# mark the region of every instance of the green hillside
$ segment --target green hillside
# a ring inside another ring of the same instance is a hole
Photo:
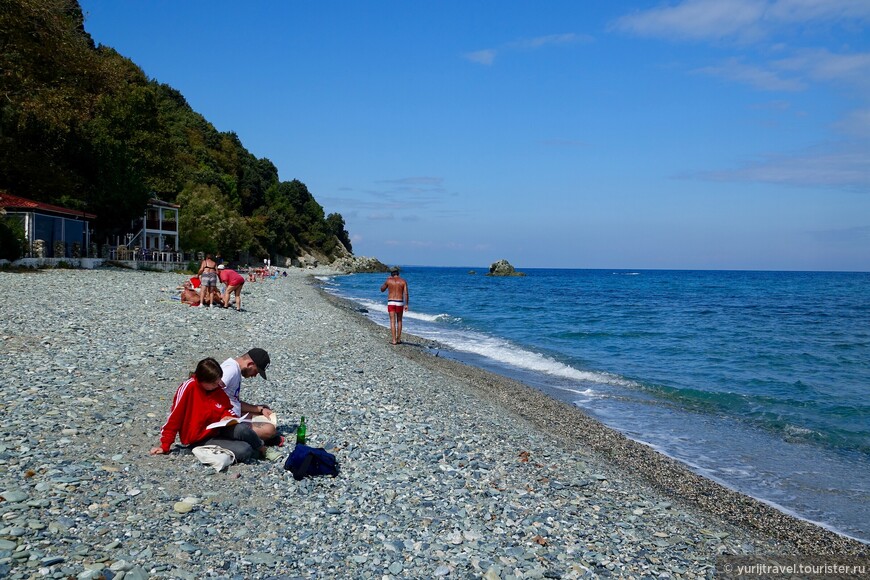
[[[301,180],[280,181],[273,162],[252,156],[233,132],[221,132],[188,105],[183,95],[171,87],[147,78],[138,66],[109,47],[97,47],[84,28],[82,10],[76,0],[4,0],[0,5],[0,77],[3,81],[0,102],[0,188],[16,195],[97,214],[94,240],[100,243],[128,231],[130,221],[142,215],[149,196],[180,204],[181,246],[187,251],[219,252],[226,257],[249,255],[253,257],[297,256],[306,251],[333,258],[353,249],[341,214],[326,214]]]

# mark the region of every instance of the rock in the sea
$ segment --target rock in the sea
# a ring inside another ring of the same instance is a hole
[[[488,276],[525,276],[525,273],[517,272],[513,266],[506,260],[502,259],[494,263],[490,266]]]
[[[346,256],[338,259],[331,263],[330,267],[341,272],[348,273],[367,273],[388,272],[389,268],[384,264],[375,258],[362,256]]]

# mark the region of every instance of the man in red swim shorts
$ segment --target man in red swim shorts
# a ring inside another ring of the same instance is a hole
[[[390,318],[390,323],[393,345],[401,344],[402,325],[403,313],[408,310],[409,298],[408,285],[406,281],[399,276],[399,268],[395,266],[390,270],[391,275],[380,288],[381,293],[388,289],[388,303],[387,307]]]

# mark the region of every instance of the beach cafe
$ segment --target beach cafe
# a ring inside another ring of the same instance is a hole
[[[130,225],[129,233],[115,237],[114,243],[108,239],[98,249],[90,224],[97,216],[91,213],[28,199],[0,190],[0,208],[5,214],[6,219],[15,220],[21,225],[26,237],[26,245],[21,263],[28,265],[56,264],[65,261],[84,267],[94,267],[107,260],[122,262],[133,268],[148,267],[166,270],[175,269],[189,257],[181,249],[179,243],[179,205],[153,198],[148,201],[142,217],[135,219]]]
[[[61,259],[68,258],[83,258],[88,257],[91,239],[90,221],[95,219],[96,215],[81,211],[19,197],[0,190],[0,207],[5,211],[7,219],[17,220],[23,229],[27,243],[24,254],[28,257]]]

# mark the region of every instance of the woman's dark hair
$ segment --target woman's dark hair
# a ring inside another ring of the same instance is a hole
[[[219,363],[213,358],[209,357],[200,361],[197,365],[194,376],[199,383],[213,383],[222,377],[222,370]]]

